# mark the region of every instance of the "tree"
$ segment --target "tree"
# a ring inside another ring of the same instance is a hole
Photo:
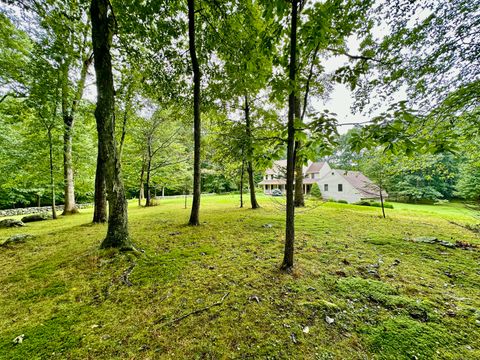
[[[188,23],[189,49],[193,73],[194,91],[193,105],[194,121],[194,164],[193,187],[193,197],[191,213],[189,221],[189,225],[197,226],[200,224],[199,217],[201,190],[201,119],[200,106],[201,96],[200,92],[201,80],[201,75],[196,51],[195,34],[195,0],[188,0]]]
[[[113,247],[127,250],[133,248],[129,237],[127,205],[121,171],[115,135],[115,125],[114,116],[115,106],[111,56],[110,51],[115,22],[114,15],[108,0],[91,0],[90,15],[92,23],[92,40],[97,89],[97,106],[95,112],[97,125],[100,160],[105,164],[105,179],[109,208],[108,226],[107,235],[100,246],[104,248]]]
[[[295,156],[294,150],[295,144],[295,106],[296,68],[297,64],[296,59],[297,32],[298,0],[291,0],[291,18],[290,41],[290,53],[289,76],[291,89],[288,100],[288,117],[287,130],[288,134],[287,143],[287,163],[286,186],[286,231],[284,257],[281,267],[284,270],[289,271],[293,268],[294,262],[294,241],[295,237],[294,218],[295,211],[294,202],[294,190],[293,186],[294,178]]]

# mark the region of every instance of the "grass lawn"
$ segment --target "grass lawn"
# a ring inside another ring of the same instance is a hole
[[[186,227],[190,209],[183,209],[183,199],[169,199],[152,208],[139,208],[133,201],[129,206],[130,228],[133,240],[145,253],[138,255],[98,249],[106,230],[105,225],[91,225],[92,210],[84,210],[78,215],[30,224],[22,229],[0,229],[0,242],[12,234],[29,233],[36,237],[22,243],[0,248],[0,358],[5,359],[183,359],[269,358],[274,359],[480,359],[480,251],[445,247],[438,244],[417,243],[404,240],[422,236],[433,236],[451,242],[458,240],[479,245],[480,238],[450,220],[460,224],[476,222],[469,213],[457,206],[396,205],[394,210],[387,209],[387,219],[379,218],[381,209],[350,205],[311,202],[297,213],[296,268],[293,274],[284,274],[278,270],[283,254],[284,225],[283,198],[260,197],[261,210],[238,209],[238,196],[205,196],[202,200],[200,227]],[[23,344],[14,344],[13,339],[23,333]]]

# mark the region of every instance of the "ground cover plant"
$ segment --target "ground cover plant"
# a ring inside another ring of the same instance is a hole
[[[185,226],[190,211],[184,208],[183,199],[163,199],[158,206],[143,208],[130,201],[129,209],[133,241],[139,249],[137,253],[98,249],[106,225],[91,225],[91,210],[82,210],[78,216],[31,223],[24,227],[0,229],[1,242],[13,234],[26,233],[34,236],[24,242],[0,247],[0,327],[0,359],[47,358],[95,359],[100,358],[212,358],[407,359],[477,359],[480,355],[480,277],[478,249],[447,248],[437,244],[417,243],[408,240],[423,236],[478,245],[480,241],[475,233],[452,223],[467,224],[476,222],[474,218],[450,205],[408,205],[390,210],[386,219],[382,219],[377,208],[307,200],[307,207],[297,213],[297,233],[298,265],[291,275],[280,271],[284,218],[278,199],[261,196],[262,209],[238,209],[239,195],[205,197],[202,207],[204,215],[200,227]],[[17,345],[12,341],[21,334],[25,337]]]

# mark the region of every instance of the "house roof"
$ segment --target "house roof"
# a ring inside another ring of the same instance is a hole
[[[318,173],[320,170],[325,164],[325,162],[313,162],[308,168],[306,171],[306,174],[313,173]]]
[[[270,179],[268,180],[263,180],[257,184],[261,185],[279,185],[286,184],[286,180],[284,179]]]
[[[342,170],[338,169],[331,169],[336,172],[341,176],[357,190],[366,198],[379,197],[380,188],[361,172],[359,171]],[[383,191],[386,198],[389,195]]]
[[[274,175],[282,172],[286,172],[287,164],[287,160],[279,160],[275,161],[272,167],[273,168],[267,169],[265,173],[268,175]]]

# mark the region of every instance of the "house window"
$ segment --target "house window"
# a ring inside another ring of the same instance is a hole
[[[343,190],[343,184],[338,184],[338,192],[342,192]]]
[[[324,191],[328,191],[328,184],[324,184]]]

